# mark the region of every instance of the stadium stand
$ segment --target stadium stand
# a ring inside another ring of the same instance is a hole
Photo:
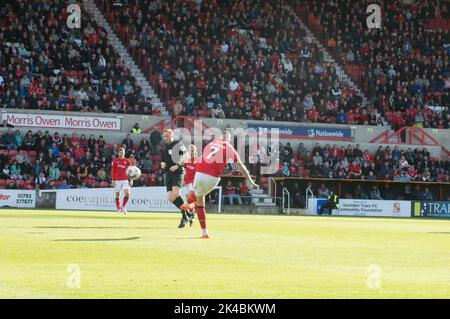
[[[81,32],[75,29],[69,30],[66,25],[67,15],[66,8],[72,1],[7,1],[0,12],[0,104],[6,108],[92,112],[112,112],[117,113],[152,114],[152,104],[142,96],[141,89],[125,67],[117,54],[109,43],[106,31],[90,19],[89,12],[83,11]]]
[[[117,153],[118,144],[110,144],[101,136],[97,138],[76,133],[59,135],[56,131],[53,135],[39,130],[23,132],[10,128],[0,134],[0,188],[24,188],[37,187],[41,188],[58,187],[62,184],[66,187],[76,188],[85,187],[105,187],[111,185],[110,166]],[[397,147],[380,147],[375,153],[361,149],[359,144],[349,144],[347,147],[327,144],[322,147],[318,142],[313,148],[307,149],[301,142],[297,145],[280,145],[280,170],[273,176],[336,179],[387,180],[405,181],[449,182],[450,162],[430,156],[426,148],[401,150]],[[138,161],[138,166],[142,168],[143,176],[136,186],[154,186],[163,184],[163,175],[160,169],[161,158],[158,151],[161,145],[155,149],[145,136],[139,143],[130,142],[129,136],[124,134],[121,145],[127,146],[127,155],[133,154]],[[260,176],[258,163],[249,164],[250,171],[257,176],[262,187],[268,188],[268,175]],[[231,177],[238,177],[232,166],[227,170]]]
[[[265,0],[237,1],[165,1],[135,0],[124,2],[117,9],[108,1],[96,0],[106,17],[170,109],[172,115],[281,121],[373,125],[384,125],[383,118],[394,128],[413,126],[449,129],[449,37],[445,22],[448,17],[448,6],[436,1],[427,1],[404,7],[401,1],[393,1],[385,15],[385,30],[365,31],[362,5],[349,0],[331,2],[309,1],[274,2]],[[140,114],[159,114],[142,94],[141,89],[110,43],[105,29],[98,25],[87,11],[83,11],[81,30],[68,30],[65,25],[69,1],[45,1],[7,1],[0,12],[0,101],[2,108]],[[110,164],[118,146],[97,138],[73,135],[51,136],[40,131],[26,132],[15,131],[3,122],[5,129],[0,138],[1,173],[0,188],[106,187],[110,185]],[[279,171],[274,176],[342,180],[381,180],[437,182],[449,182],[449,161],[445,158],[432,157],[423,147],[412,146],[410,151],[383,147],[376,152],[363,151],[353,144],[344,149],[322,143],[311,149],[281,146]],[[134,144],[124,139],[129,154],[134,153],[144,174],[135,186],[163,185],[159,153],[148,141]],[[368,99],[367,104],[354,88],[341,81],[334,64],[323,58],[326,52],[314,42],[300,23],[299,16],[363,90]],[[268,188],[269,176],[261,176],[256,162],[249,167],[264,188]],[[346,10],[355,14],[345,16]]]
[[[379,111],[396,128],[415,125],[419,127],[449,128],[450,84],[450,70],[449,66],[450,46],[449,36],[450,22],[449,2],[436,0],[418,1],[383,1],[383,7],[389,8],[382,11],[383,26],[379,29],[368,29],[365,13],[368,1],[339,0],[335,1],[314,1],[289,1],[297,8],[297,12],[307,23],[309,27],[345,69],[367,94],[369,104]]]
[[[182,2],[136,1],[127,7],[115,11],[104,1],[99,0],[110,20],[125,37],[125,41],[138,58],[149,69],[154,85],[168,89],[170,97],[168,101],[174,115],[191,115],[233,118],[323,122],[333,122],[355,124],[384,125],[383,118],[397,128],[403,125],[416,125],[422,127],[448,128],[449,116],[448,31],[428,31],[421,21],[435,15],[448,15],[447,5],[428,1],[412,6],[405,16],[399,14],[401,1],[394,1],[385,19],[392,22],[386,25],[383,32],[365,32],[365,16],[356,13],[365,11],[364,2],[340,1],[336,2],[302,1],[287,1],[291,7],[269,1],[232,2],[224,1],[188,1]],[[306,37],[304,31],[299,25],[292,7],[298,7],[297,12],[321,38],[350,76],[355,77],[370,99],[367,105],[361,106],[361,97],[338,81],[332,64],[323,62],[323,52]],[[395,36],[404,29],[408,24],[405,36]],[[393,45],[383,45],[386,36]],[[355,14],[345,16],[346,9]],[[361,34],[363,39],[352,35]],[[427,67],[434,64],[433,70]]]
[[[164,1],[132,1],[116,10],[108,1],[98,1],[107,17],[145,70],[149,70],[148,74],[154,85],[165,88],[168,93],[167,101],[173,115],[191,115],[246,119],[258,119],[282,121],[337,122],[339,110],[360,109],[362,99],[351,87],[345,86],[339,81],[336,71],[331,64],[324,61],[321,51],[306,35],[289,9],[274,1],[254,1],[234,3],[226,1]],[[379,117],[372,109],[362,109],[355,116],[355,123],[376,125]]]

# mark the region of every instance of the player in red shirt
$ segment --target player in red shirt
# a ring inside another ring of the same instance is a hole
[[[126,205],[129,198],[130,192],[130,188],[132,183],[126,174],[126,169],[130,166],[135,164],[129,159],[125,157],[125,150],[123,147],[118,149],[118,157],[113,160],[112,165],[111,173],[113,185],[115,189],[116,197],[116,202],[117,212],[120,213],[127,214]],[[124,193],[124,196],[122,205],[120,205],[120,194],[123,189]]]
[[[248,179],[253,187],[253,188],[257,188],[258,186],[253,180],[244,164],[242,162],[237,152],[229,142],[231,137],[228,131],[224,131],[224,138],[217,138],[208,144],[204,149],[202,157],[200,162],[196,164],[196,171],[194,179],[194,190],[195,196],[190,196],[188,199],[188,203],[192,203],[196,202],[195,208],[202,230],[202,238],[210,238],[206,227],[205,204],[205,196],[211,192],[219,183],[221,178],[222,173],[228,162],[236,162],[237,166],[244,177]]]
[[[185,169],[184,186],[186,189],[186,197],[188,200],[191,196],[195,195],[193,186],[196,169],[196,165],[200,160],[197,155],[197,150],[195,145],[191,144],[188,149],[189,160],[184,162]],[[187,211],[187,215],[190,225],[192,225],[194,219],[194,215],[193,211]]]

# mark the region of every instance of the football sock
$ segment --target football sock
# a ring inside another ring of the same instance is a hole
[[[174,205],[179,208],[182,214],[182,218],[185,219],[186,219],[186,213],[182,206],[184,205],[184,201],[183,200],[180,196],[176,198],[173,202]]]
[[[201,206],[197,206],[196,212],[197,212],[198,219],[200,223],[202,230],[206,230],[206,223],[205,208]]]
[[[116,205],[117,209],[120,209],[120,198],[116,198]]]
[[[121,206],[125,207],[128,201],[129,197],[128,196],[124,196],[123,201],[123,205]]]

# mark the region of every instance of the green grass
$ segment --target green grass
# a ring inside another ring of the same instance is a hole
[[[294,216],[208,215],[208,225],[212,239],[199,239],[200,231],[197,222],[192,229],[177,229],[178,215],[169,213],[130,213],[127,217],[105,212],[0,210],[0,298],[420,298],[450,298],[450,220],[400,219]],[[81,285],[80,289],[67,287],[68,264],[78,264],[81,270]],[[368,288],[368,267],[371,263],[378,265],[381,271],[380,288]]]

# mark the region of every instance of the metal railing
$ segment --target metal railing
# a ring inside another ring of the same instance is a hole
[[[307,187],[305,192],[306,206],[305,205],[306,210],[306,214],[310,215],[311,214],[313,213],[311,211],[310,213],[309,206],[309,198],[314,198],[314,195],[312,191],[309,187]],[[311,195],[311,197],[308,196]]]
[[[282,212],[285,213],[290,214],[290,206],[291,202],[290,193],[287,188],[284,187],[282,191]],[[287,198],[287,209],[286,206],[286,196]]]

